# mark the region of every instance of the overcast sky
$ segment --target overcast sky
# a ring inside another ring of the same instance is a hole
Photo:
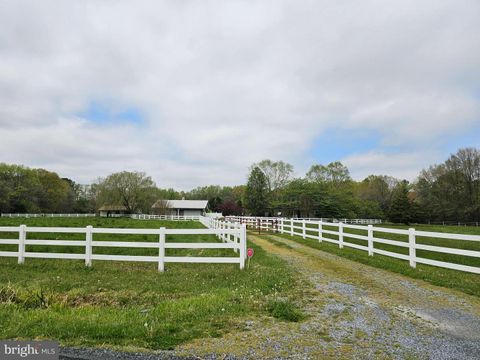
[[[83,184],[120,170],[141,170],[152,176],[159,186],[186,189],[199,185],[244,183],[251,163],[267,158],[293,163],[297,176],[303,176],[309,165],[339,160],[347,164],[354,179],[361,179],[369,174],[386,174],[413,180],[422,168],[444,160],[459,147],[480,146],[480,0],[423,0],[253,1],[10,1],[0,0],[0,162],[47,168]]]

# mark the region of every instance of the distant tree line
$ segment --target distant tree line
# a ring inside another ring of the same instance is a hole
[[[361,181],[352,180],[348,168],[338,161],[326,165],[314,164],[303,177],[295,178],[293,166],[283,161],[264,160],[251,166],[246,185],[232,186],[209,185],[186,191],[158,188],[152,178],[142,172],[119,172],[96,180],[90,185],[81,185],[44,169],[32,169],[17,165],[0,164],[0,213],[83,213],[94,212],[104,205],[123,205],[128,213],[150,213],[152,204],[157,200],[190,199],[208,200],[209,211],[221,212],[225,215],[242,215],[341,218],[377,218],[399,223],[453,221],[471,222],[480,220],[480,150],[473,148],[465,148],[450,156],[444,163],[432,166],[422,171],[414,183],[384,175],[371,175]]]
[[[177,191],[171,188],[167,189],[158,188],[152,178],[143,172],[129,172],[125,171],[111,174],[105,178],[99,178],[89,185],[81,185],[68,178],[60,178],[58,174],[42,169],[33,169],[18,165],[9,165],[0,163],[0,213],[93,213],[103,206],[124,206],[126,213],[150,213],[152,205],[158,200],[193,199],[207,199],[209,211],[217,211],[227,215],[240,215],[244,211],[241,199],[244,197],[244,186],[226,187],[215,185],[199,187],[187,192],[183,191]]]
[[[347,218],[377,218],[399,223],[454,221],[471,222],[480,221],[480,150],[473,148],[460,149],[442,164],[433,166],[421,172],[416,181],[412,183],[386,175],[370,175],[362,181],[355,181],[351,179],[348,168],[338,161],[325,165],[317,164],[312,166],[303,178],[293,178],[293,166],[280,161],[265,160],[252,166],[246,187],[245,202],[246,212],[253,215],[276,215],[300,217]]]
[[[66,178],[60,178],[56,173],[41,169],[31,169],[23,166],[15,165],[9,165],[0,163],[0,212],[5,213],[33,213],[42,212],[47,213],[70,212],[86,212],[89,208],[88,200],[84,196],[85,188],[71,180]]]

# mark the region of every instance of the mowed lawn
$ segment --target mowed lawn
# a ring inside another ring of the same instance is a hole
[[[304,239],[300,236],[293,236],[295,240],[303,244],[366,264],[404,274],[416,278],[422,279],[436,285],[458,289],[469,294],[480,296],[480,275],[421,264],[417,263],[416,269],[410,267],[408,261],[398,259],[377,254],[369,257],[366,251],[350,248],[346,246],[341,250],[337,244],[325,242],[319,242],[313,239]],[[421,244],[480,251],[480,241],[467,241],[416,236],[416,243]],[[480,258],[441,253],[422,250],[416,250],[417,257],[419,257],[472,266],[480,267]],[[431,232],[456,233],[475,235],[480,235],[480,227],[449,226],[431,225],[417,225],[412,227],[418,230]],[[344,241],[361,245],[367,246],[367,241],[348,237],[348,233],[367,236],[367,231],[344,228]],[[375,231],[373,236],[408,243],[408,235],[393,234],[379,231]],[[375,248],[408,255],[408,248],[384,244],[374,243]],[[409,226],[385,224],[374,226],[378,228],[385,228],[408,229]],[[318,236],[317,225],[306,225],[312,229],[305,233]],[[338,231],[338,227],[323,225],[323,230]],[[322,237],[338,240],[338,236],[324,233]],[[292,238],[288,234],[282,234],[286,238]],[[284,230],[289,231],[287,225]],[[297,228],[295,232],[301,232]]]
[[[157,263],[105,261],[93,261],[93,268],[85,268],[83,260],[26,259],[24,264],[18,266],[16,258],[0,257],[0,339],[57,339],[64,345],[75,346],[100,346],[125,349],[170,349],[181,343],[197,338],[217,336],[243,325],[245,320],[269,315],[270,305],[278,299],[291,297],[295,284],[295,277],[283,261],[267,254],[261,248],[248,244],[256,250],[248,270],[241,271],[238,264],[165,264],[167,270],[163,273],[157,272]],[[128,219],[74,218],[56,218],[18,219],[0,218],[0,227],[24,224],[31,226],[82,227],[89,225],[96,227],[127,228],[202,228],[202,224],[191,222],[143,221]],[[237,256],[231,249],[188,250],[184,249],[166,249],[166,255],[225,256]],[[94,240],[141,241],[158,241],[158,235],[124,235],[94,234]],[[142,255],[158,255],[158,249],[94,248],[94,253]],[[219,242],[214,235],[167,235],[167,242]],[[49,246],[27,246],[27,251],[84,252],[83,247]],[[83,240],[85,234],[28,234],[29,239],[58,239]],[[16,251],[17,245],[0,245],[0,251]],[[0,233],[2,239],[18,237],[18,233]]]

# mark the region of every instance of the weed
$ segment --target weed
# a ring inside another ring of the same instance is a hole
[[[288,321],[297,322],[303,320],[305,317],[301,310],[296,307],[291,301],[287,300],[272,300],[268,302],[267,307],[268,312],[274,317],[279,319]]]

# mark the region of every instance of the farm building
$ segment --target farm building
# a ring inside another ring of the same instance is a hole
[[[152,210],[155,214],[164,215],[191,216],[200,216],[204,214],[206,210],[208,202],[207,200],[159,200],[152,206]]]
[[[127,209],[125,206],[121,205],[104,205],[98,209],[98,212],[101,217],[119,217],[124,215],[127,214]]]

